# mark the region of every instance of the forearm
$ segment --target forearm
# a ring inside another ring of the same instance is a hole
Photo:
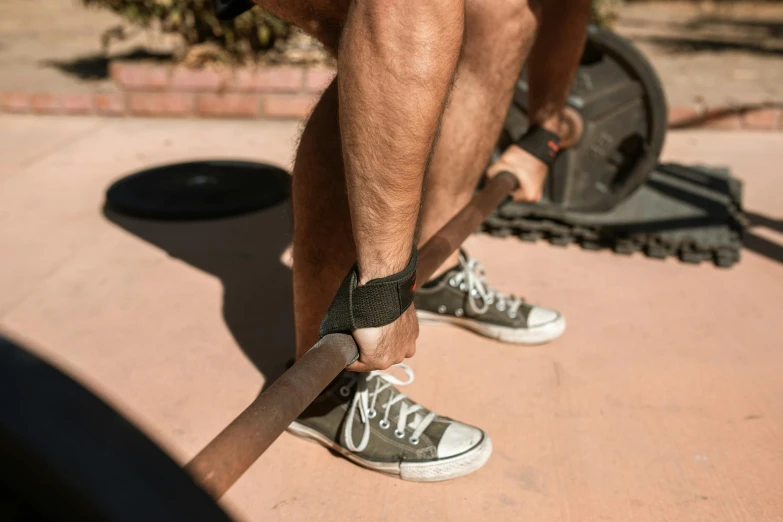
[[[339,115],[345,173],[361,283],[400,271],[407,263],[414,244],[425,172],[432,149],[458,58],[464,24],[464,0],[366,0],[353,3],[343,30],[338,55]]]
[[[533,122],[553,132],[560,132],[560,116],[566,100],[584,48],[587,25],[589,20],[591,0],[542,0],[542,18],[534,45],[528,60],[528,110]]]

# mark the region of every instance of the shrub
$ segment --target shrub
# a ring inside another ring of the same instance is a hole
[[[143,27],[155,27],[166,33],[178,34],[186,47],[185,61],[195,65],[208,61],[252,62],[260,59],[267,62],[285,61],[299,63],[308,63],[329,61],[327,54],[321,46],[284,22],[260,8],[254,8],[231,21],[220,21],[215,16],[211,0],[81,0],[85,5],[108,9],[119,14],[131,24]],[[623,0],[593,0],[590,20],[601,25],[610,25],[617,15],[617,11]]]
[[[119,14],[131,24],[143,27],[156,27],[166,33],[174,33],[180,35],[185,45],[189,47],[206,44],[223,50],[231,59],[244,61],[252,59],[257,54],[274,48],[276,42],[286,39],[290,33],[288,25],[262,9],[255,8],[230,21],[220,21],[215,16],[212,5],[212,0],[81,0],[88,7],[94,6],[111,10]]]
[[[591,6],[591,22],[602,26],[611,27],[614,22],[617,18],[619,14],[619,10],[623,3],[623,0],[593,0]]]

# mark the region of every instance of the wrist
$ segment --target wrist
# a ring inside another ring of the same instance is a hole
[[[365,253],[359,252],[357,256],[358,280],[358,285],[364,285],[372,280],[386,277],[401,272],[408,264],[411,258],[412,246],[407,247],[394,247],[371,253]]]
[[[364,285],[359,285],[358,265],[354,265],[343,280],[321,323],[318,334],[322,337],[331,333],[347,333],[366,328],[375,328],[384,326],[398,320],[412,304],[414,292],[416,287],[417,253],[414,249],[402,270],[381,278],[375,278]]]
[[[516,145],[528,154],[533,156],[548,166],[552,164],[557,157],[560,149],[560,139],[559,134],[534,123],[528,129],[525,134],[516,141]]]
[[[565,129],[563,125],[563,119],[561,114],[559,111],[558,113],[539,118],[539,121],[533,121],[534,124],[548,131],[557,134],[563,140]]]

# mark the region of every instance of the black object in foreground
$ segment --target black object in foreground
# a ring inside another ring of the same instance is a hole
[[[227,522],[231,520],[203,490],[170,458],[143,434],[113,409],[75,381],[28,351],[0,336],[0,450],[0,517],[5,522],[29,521],[78,522],[106,521],[115,522]]]

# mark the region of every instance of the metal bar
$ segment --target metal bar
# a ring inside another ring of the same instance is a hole
[[[358,349],[352,337],[344,334],[332,334],[323,338],[253,402],[194,458],[185,468],[199,485],[217,499],[239,478],[345,367],[358,357]],[[451,220],[419,250],[418,281],[426,281],[432,274],[518,185],[515,177],[508,173],[502,173],[494,178]]]
[[[419,250],[417,276],[417,281],[426,282],[438,268],[482,223],[518,185],[516,177],[509,173],[501,173],[488,182],[482,190],[455,216],[447,223],[424,245]]]

